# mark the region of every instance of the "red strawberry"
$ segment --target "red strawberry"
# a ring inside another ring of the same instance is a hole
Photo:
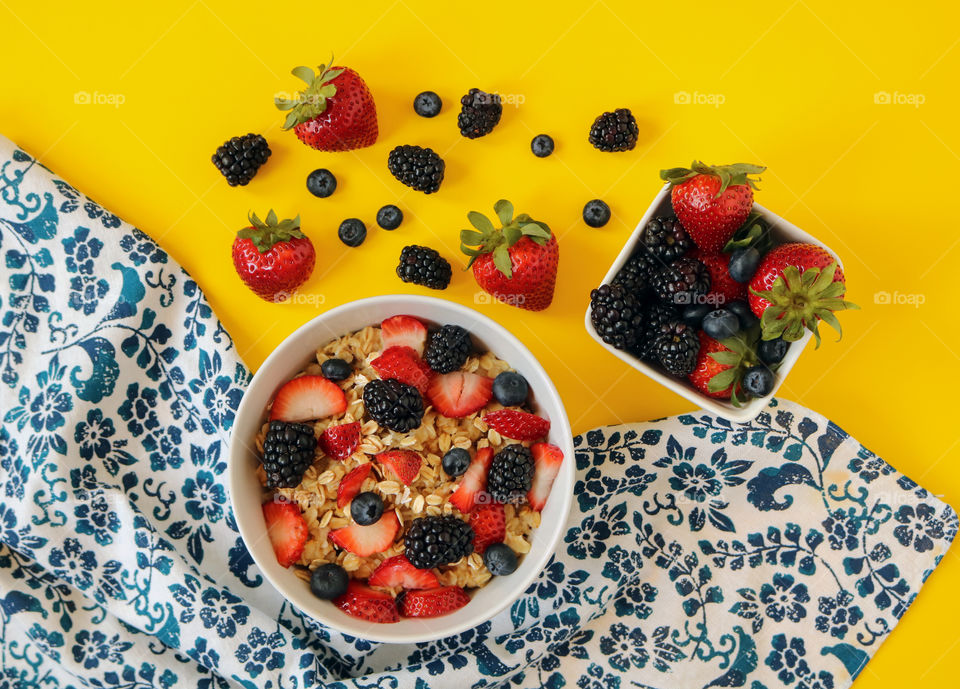
[[[485,415],[483,419],[488,425],[506,438],[523,441],[540,439],[546,436],[550,428],[550,421],[530,413],[512,409],[502,409]]]
[[[409,485],[417,478],[422,462],[420,455],[415,452],[407,450],[387,450],[376,455],[376,458],[379,463],[387,468],[405,485]]]
[[[452,418],[463,418],[485,407],[492,397],[492,391],[493,379],[475,373],[455,371],[451,373],[435,376],[427,390],[427,397],[431,405],[445,416]]]
[[[235,269],[242,281],[256,294],[265,300],[277,303],[286,301],[294,291],[310,277],[315,264],[315,250],[310,240],[300,230],[299,216],[292,220],[286,219],[279,221],[274,211],[270,209],[264,222],[253,213],[249,215],[250,226],[238,231],[232,247],[232,256]]]
[[[389,510],[374,524],[365,527],[352,522],[349,526],[333,530],[329,534],[329,539],[337,546],[361,557],[365,557],[385,551],[392,545],[400,527],[395,511]]]
[[[486,490],[487,477],[494,454],[492,449],[488,447],[478,450],[467,470],[464,474],[457,489],[450,496],[448,501],[464,514],[469,514],[474,505],[478,500],[479,494]]]
[[[404,346],[412,348],[419,356],[423,355],[427,334],[426,326],[415,317],[406,315],[397,315],[384,320],[381,324],[381,333],[384,349],[394,346]]]
[[[702,331],[698,331],[700,346],[696,366],[693,372],[688,375],[688,379],[697,390],[710,397],[720,399],[731,399],[735,384],[738,396],[740,393],[740,381],[747,367],[756,363],[752,347],[736,339],[724,340],[741,351],[737,351],[710,337]]]
[[[492,222],[480,213],[472,212],[467,215],[475,230],[461,230],[461,250],[471,258],[468,267],[472,266],[475,279],[479,286],[499,301],[533,311],[545,310],[552,302],[556,280],[559,250],[557,240],[546,224],[532,219],[526,213],[513,217],[514,209],[510,201],[500,200],[493,206],[503,227],[495,228]]]
[[[279,564],[285,568],[298,561],[306,543],[309,535],[308,527],[298,507],[293,503],[282,501],[273,501],[263,504],[262,509],[270,541],[273,547]]]
[[[455,586],[445,586],[426,590],[405,592],[398,603],[400,614],[405,617],[430,618],[445,615],[461,608],[470,602],[470,598],[462,588]]]
[[[297,136],[303,143],[321,151],[345,151],[369,146],[376,142],[378,134],[376,109],[371,93],[362,78],[351,68],[320,65],[318,74],[308,67],[299,66],[292,70],[292,74],[306,83],[307,87],[293,98],[275,98],[275,104],[280,110],[289,111],[283,126],[285,130],[293,128]]]
[[[421,395],[425,394],[432,378],[433,372],[412,347],[402,346],[391,346],[384,350],[381,355],[372,361],[371,365],[377,372],[382,379],[394,379],[417,388]]]
[[[720,307],[731,302],[746,299],[747,295],[746,285],[735,281],[731,278],[728,270],[731,254],[725,253],[708,253],[696,248],[690,255],[705,265],[710,275],[710,290],[706,298],[706,302]]]
[[[365,479],[369,477],[372,467],[371,463],[367,462],[358,466],[345,475],[341,480],[338,486],[337,495],[337,507],[343,510],[349,502],[358,494]]]
[[[719,252],[747,218],[753,206],[753,190],[756,186],[750,175],[761,174],[766,167],[740,163],[722,166],[709,166],[695,160],[690,168],[674,168],[660,171],[660,178],[672,184],[671,199],[673,210],[695,244],[705,252]]]
[[[341,610],[347,614],[375,623],[392,623],[400,621],[395,601],[390,594],[373,589],[352,578],[348,583],[347,592],[341,596],[334,599],[333,603]]]
[[[495,502],[476,505],[471,512],[469,523],[474,532],[474,550],[479,554],[483,554],[488,545],[502,542],[506,535],[506,523],[504,505]]]
[[[356,450],[360,443],[361,425],[359,421],[327,427],[319,438],[319,444],[323,452],[329,457],[340,460],[350,457]]]
[[[289,422],[299,422],[335,416],[344,412],[347,405],[343,390],[337,385],[321,376],[305,375],[293,379],[284,384],[277,393],[272,406],[270,416],[271,420],[279,420]]]
[[[370,577],[368,582],[370,586],[392,587],[400,587],[404,589],[427,589],[439,587],[441,583],[435,573],[428,569],[418,569],[409,561],[405,555],[397,555],[384,560],[376,569]]]
[[[537,511],[541,511],[545,504],[564,457],[562,451],[554,445],[540,442],[531,446],[531,451],[535,464],[535,471],[531,487],[527,494],[527,498],[531,508]]]

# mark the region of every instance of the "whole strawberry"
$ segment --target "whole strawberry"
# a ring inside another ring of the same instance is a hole
[[[254,292],[265,300],[275,302],[284,301],[292,292],[309,278],[315,264],[315,250],[310,240],[301,232],[299,218],[279,221],[274,211],[270,210],[263,222],[253,212],[249,216],[251,225],[239,231],[233,243],[232,252],[234,266],[242,281]]]
[[[730,277],[729,266],[731,255],[727,253],[710,253],[697,249],[689,255],[700,261],[707,269],[710,275],[710,290],[707,295],[706,303],[721,307],[734,301],[743,300],[747,298],[747,290],[745,284],[737,282]]]
[[[487,217],[477,212],[470,212],[467,217],[476,230],[462,230],[460,235],[462,252],[469,256],[475,279],[480,287],[499,301],[533,311],[545,310],[552,302],[556,281],[559,251],[556,239],[547,225],[524,214],[513,217],[514,209],[510,201],[500,200],[493,206],[503,227],[496,228]]]
[[[378,125],[375,105],[371,93],[362,78],[353,69],[332,66],[332,57],[330,65],[320,65],[318,74],[308,67],[300,66],[293,69],[292,74],[305,82],[308,86],[293,98],[275,98],[275,104],[280,110],[288,112],[283,129],[293,128],[298,138],[305,144],[322,151],[345,151],[369,146],[376,142],[378,135]]]
[[[718,399],[731,399],[736,407],[742,402],[743,392],[741,382],[747,370],[758,363],[754,348],[757,334],[755,330],[721,342],[710,337],[702,331],[698,331],[700,346],[695,369],[688,375],[688,379],[695,388],[707,396]]]
[[[746,220],[752,208],[755,183],[749,176],[762,173],[765,167],[742,163],[719,166],[709,166],[699,161],[694,161],[690,168],[676,168],[661,170],[660,177],[671,184],[671,201],[675,213],[694,243],[703,251],[713,253],[721,251],[727,242]]]

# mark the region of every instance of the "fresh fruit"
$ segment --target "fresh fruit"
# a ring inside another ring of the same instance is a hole
[[[435,192],[439,189],[444,177],[445,164],[442,158],[432,149],[413,145],[401,145],[392,149],[388,156],[388,169],[395,178],[403,184],[415,190],[430,194]]]
[[[363,483],[370,475],[372,467],[371,462],[365,462],[352,470],[343,477],[338,485],[337,496],[337,505],[339,509],[343,509],[348,504],[359,494]]]
[[[333,194],[337,186],[337,182],[336,178],[329,170],[321,168],[313,171],[307,177],[306,184],[308,191],[315,196],[321,198],[327,198]]]
[[[294,487],[299,484],[305,471],[313,463],[316,441],[312,426],[298,423],[286,423],[282,421],[271,421],[264,439],[262,461],[268,488]]]
[[[387,380],[376,379],[368,382],[363,388],[363,400],[366,411],[372,419],[382,426],[399,433],[406,433],[420,425],[424,411],[423,400],[418,390],[414,387],[393,379]]]
[[[735,336],[740,330],[740,322],[735,314],[725,309],[717,309],[706,314],[701,323],[701,327],[706,334],[715,339],[720,340],[726,339]]]
[[[404,346],[392,346],[387,348],[375,359],[371,362],[371,366],[375,369],[382,379],[394,379],[416,388],[421,395],[426,394],[431,380],[434,374],[428,365],[412,348]]]
[[[483,418],[489,427],[495,430],[504,437],[520,441],[535,440],[545,437],[550,430],[550,421],[534,414],[513,409],[503,409],[486,414]]]
[[[306,523],[299,509],[295,504],[284,501],[272,501],[262,505],[262,509],[269,537],[279,564],[283,567],[287,567],[298,561],[309,536],[309,531]]]
[[[315,263],[315,252],[312,242],[301,232],[299,218],[279,220],[274,211],[270,209],[264,222],[251,212],[249,218],[251,225],[238,231],[232,247],[232,256],[235,269],[243,282],[256,294],[267,301],[282,302],[310,277]]]
[[[435,376],[431,382],[427,392],[427,398],[432,406],[443,415],[452,418],[463,418],[482,409],[491,400],[493,380],[486,376],[470,372],[455,371],[451,373]]]
[[[293,129],[297,136],[304,144],[323,151],[347,151],[372,145],[377,140],[378,128],[375,104],[368,88],[362,78],[352,69],[332,66],[332,58],[330,65],[321,65],[316,73],[308,67],[300,66],[293,69],[291,73],[306,83],[307,87],[292,98],[275,98],[277,109],[288,112],[282,129]]]
[[[596,118],[589,132],[589,141],[597,149],[606,152],[621,152],[631,150],[635,147],[640,133],[635,119],[630,110],[625,108],[619,108],[612,112],[604,112]]]
[[[676,218],[667,216],[659,216],[649,221],[645,227],[641,239],[642,243],[649,251],[651,255],[659,259],[661,264],[667,263],[683,256],[694,246],[684,227]]]
[[[420,517],[413,520],[404,537],[405,553],[411,564],[420,569],[429,569],[444,564],[451,564],[473,553],[474,530],[464,521],[455,515],[437,516]]]
[[[696,258],[705,266],[710,276],[710,288],[705,301],[716,306],[722,306],[737,300],[744,300],[747,295],[746,285],[732,279],[728,269],[731,258],[731,254],[721,253],[707,253],[698,249],[691,253],[691,257]]]
[[[427,589],[439,587],[441,584],[436,574],[428,569],[419,569],[413,566],[405,555],[397,555],[386,559],[374,570],[367,583],[371,586],[394,588],[401,588],[407,590]]]
[[[635,348],[630,351],[643,360],[653,362],[659,361],[656,350],[656,341],[663,327],[680,319],[679,311],[673,306],[653,301],[643,306],[643,329],[642,334]]]
[[[751,176],[761,174],[767,168],[759,166],[739,163],[733,165],[709,166],[695,160],[689,168],[676,168],[661,170],[660,177],[671,185],[671,199],[673,210],[695,244],[703,251],[713,253],[721,251],[732,236],[745,222],[753,207],[753,191],[757,187]]]
[[[609,206],[603,201],[599,199],[594,199],[587,202],[583,208],[582,215],[584,221],[589,227],[598,228],[604,226],[610,221],[611,213]]]
[[[339,381],[344,380],[352,375],[352,366],[342,359],[336,358],[332,358],[324,361],[321,365],[321,371],[323,376],[329,380],[334,381]]]
[[[474,551],[482,555],[489,545],[502,542],[506,535],[506,520],[504,506],[500,503],[486,503],[475,506],[471,512],[469,522],[474,534]]]
[[[442,258],[436,250],[424,246],[413,245],[402,248],[397,273],[403,282],[412,283],[434,289],[442,290],[448,286],[452,275],[452,270],[449,262]]]
[[[445,586],[431,589],[405,592],[399,600],[399,610],[402,617],[429,618],[442,616],[458,610],[470,602],[470,597],[462,588],[455,586]]]
[[[695,304],[685,307],[682,312],[682,320],[693,328],[700,328],[704,319],[714,308],[712,304],[706,303],[702,304]]]
[[[449,502],[463,514],[468,514],[476,503],[481,502],[487,483],[487,476],[494,454],[490,447],[478,449],[473,460],[460,482],[459,486],[449,498]]]
[[[458,370],[463,366],[473,349],[473,345],[468,331],[459,325],[444,325],[429,335],[424,358],[431,369],[439,373],[448,373]]]
[[[291,422],[299,422],[335,416],[344,412],[347,405],[343,391],[339,386],[323,377],[314,375],[304,375],[295,378],[284,384],[277,393],[272,405],[270,419]]]
[[[498,543],[490,546],[484,555],[484,563],[492,575],[497,576],[504,576],[512,574],[517,569],[518,563],[518,558],[512,549],[504,543]]]
[[[520,374],[514,371],[504,371],[497,375],[493,382],[492,391],[494,396],[498,402],[504,406],[518,406],[524,404],[527,399],[529,392],[529,385],[525,378]]]
[[[774,374],[764,365],[757,365],[747,369],[744,375],[742,384],[744,391],[750,395],[756,398],[764,397],[772,392],[774,384]]]
[[[421,117],[430,118],[437,116],[441,112],[442,106],[442,101],[439,95],[432,91],[425,91],[418,94],[415,98],[413,104],[414,111]]]
[[[389,204],[379,208],[376,218],[376,222],[382,229],[390,231],[397,229],[403,221],[403,212],[395,205]]]
[[[739,406],[742,400],[742,379],[745,371],[756,363],[755,348],[759,330],[755,328],[736,337],[720,342],[699,331],[700,347],[697,357],[696,368],[687,378],[697,390],[710,397],[720,399],[732,399],[735,406]]]
[[[331,563],[326,563],[313,570],[310,580],[310,587],[313,594],[320,599],[329,600],[342,596],[347,592],[350,578],[345,569],[339,565]]]
[[[696,366],[699,343],[696,330],[683,322],[672,322],[663,326],[655,341],[654,348],[659,362],[672,375],[682,377],[691,373]]]
[[[554,151],[555,146],[554,141],[549,135],[543,134],[539,134],[532,139],[531,144],[531,149],[534,155],[541,158],[551,155]]]
[[[662,263],[655,258],[652,253],[640,245],[629,258],[614,278],[613,284],[622,286],[624,290],[638,300],[644,301],[650,289],[650,279],[653,273],[661,267]]]
[[[395,346],[403,346],[412,348],[418,355],[422,356],[428,334],[426,326],[418,319],[412,316],[402,315],[398,315],[385,319],[381,324],[381,337],[385,349]]]
[[[400,527],[399,521],[394,510],[389,510],[374,524],[366,526],[354,523],[342,528],[336,529],[329,533],[329,539],[337,546],[360,557],[365,557],[385,551],[392,545]]]
[[[319,445],[324,454],[336,460],[343,460],[351,456],[358,448],[361,436],[361,425],[359,421],[352,422],[328,427],[324,430],[319,439]]]
[[[350,218],[343,221],[340,225],[338,231],[338,237],[346,246],[355,248],[359,246],[364,242],[367,232],[365,224],[360,220],[356,218]]]
[[[499,122],[503,111],[500,95],[488,93],[472,87],[469,92],[461,98],[461,110],[458,116],[458,126],[462,136],[472,139],[478,138],[490,133]]]
[[[396,603],[390,594],[373,589],[352,578],[348,584],[346,593],[334,599],[333,603],[346,614],[374,623],[394,623],[400,621]]]
[[[770,365],[780,363],[786,355],[790,345],[781,338],[776,338],[771,340],[763,340],[759,343],[757,351],[758,357],[761,362]]]
[[[556,282],[559,251],[556,238],[545,223],[534,220],[527,214],[514,215],[514,207],[509,201],[500,199],[493,207],[502,226],[497,229],[488,218],[477,212],[468,213],[468,219],[476,230],[462,230],[460,234],[461,249],[470,259],[468,266],[472,268],[476,283],[496,300],[532,311],[539,311],[548,307],[552,301]]]
[[[453,447],[445,453],[442,459],[442,468],[447,475],[453,478],[463,475],[469,467],[471,462],[470,452],[465,449],[457,447]]]
[[[534,471],[534,462],[530,449],[520,444],[508,444],[495,455],[488,474],[487,490],[498,503],[520,503],[526,498],[526,494],[531,488]]]
[[[761,257],[759,250],[753,246],[735,250],[730,256],[728,269],[730,278],[739,283],[748,283],[755,273],[760,261]]]
[[[414,451],[393,449],[381,452],[376,455],[377,462],[389,470],[405,485],[411,485],[418,475],[422,464],[421,456]]]
[[[265,138],[261,135],[250,133],[242,137],[234,137],[224,142],[212,156],[212,161],[230,186],[244,186],[250,182],[256,174],[261,166],[266,163],[270,155],[271,151]]]
[[[603,341],[616,348],[627,351],[634,349],[638,345],[643,333],[642,306],[632,294],[627,292],[621,284],[604,284],[590,293],[590,303],[591,322]]]
[[[738,317],[741,330],[746,330],[750,328],[758,322],[757,316],[755,316],[746,302],[742,300],[737,300],[727,303],[725,306],[726,310],[731,312]]]
[[[382,498],[374,492],[366,491],[358,494],[350,503],[350,513],[355,523],[364,526],[369,526],[377,523],[381,518],[384,512],[384,504]]]
[[[526,498],[531,508],[537,511],[541,511],[545,505],[555,479],[558,473],[564,457],[562,451],[556,445],[540,442],[532,445],[530,451],[533,457],[535,466],[532,484]]]
[[[835,311],[860,308],[853,303],[843,300],[846,290],[844,275],[835,258],[820,246],[802,243],[788,243],[777,246],[767,253],[750,282],[749,302],[753,313],[761,319],[762,336],[765,341],[779,336],[788,342],[799,340],[807,329],[813,333],[818,347],[820,343],[818,324],[822,319],[842,335],[842,329],[835,315]]]
[[[706,302],[706,297],[710,287],[710,275],[706,267],[697,259],[688,256],[677,259],[653,273],[651,277],[651,287],[659,299],[663,302],[677,306],[684,306]]]

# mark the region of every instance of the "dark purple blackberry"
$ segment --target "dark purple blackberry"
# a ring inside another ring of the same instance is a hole
[[[635,118],[629,109],[621,108],[611,112],[605,112],[596,118],[589,132],[589,141],[596,148],[605,152],[619,152],[631,150],[635,147],[638,139],[639,131]]]
[[[689,257],[680,257],[651,275],[651,286],[659,299],[663,302],[677,306],[684,306],[701,303],[710,289],[710,276],[708,270],[699,260]]]
[[[699,338],[695,329],[680,321],[673,321],[662,326],[654,346],[659,361],[668,372],[677,377],[684,377],[692,373],[696,366],[700,344]]]
[[[388,157],[388,169],[395,178],[405,185],[413,189],[428,194],[436,192],[439,188],[444,178],[445,164],[441,157],[431,149],[413,145],[403,145],[393,148]]]
[[[634,349],[642,336],[643,330],[642,308],[639,301],[620,284],[605,284],[591,292],[591,322],[603,341],[616,348],[627,351]]]
[[[614,284],[621,285],[638,300],[644,299],[649,292],[650,280],[653,273],[663,265],[654,258],[652,254],[641,245],[631,256],[614,278]]]
[[[416,388],[393,379],[385,380],[375,379],[368,382],[363,388],[363,401],[367,414],[380,425],[398,433],[405,433],[420,426],[424,412],[423,399]]]
[[[316,440],[312,426],[306,424],[271,421],[263,443],[263,452],[261,460],[266,474],[267,488],[292,488],[299,484],[305,471],[313,463]]]
[[[636,355],[643,360],[654,362],[658,360],[655,344],[663,326],[679,319],[678,310],[673,306],[657,302],[652,302],[644,307],[643,313],[644,327],[643,334],[635,351]]]
[[[244,186],[252,180],[261,166],[267,162],[271,152],[266,140],[262,135],[250,133],[242,137],[234,137],[225,142],[220,146],[212,157],[212,161],[230,186]]]
[[[685,229],[676,218],[663,216],[655,218],[648,222],[643,233],[642,242],[651,252],[655,256],[659,258],[664,262],[670,262],[684,255],[693,247],[693,243],[690,239]]]
[[[495,455],[490,466],[487,482],[487,490],[496,502],[505,503],[517,504],[523,501],[531,486],[534,470],[534,462],[530,449],[520,444],[509,444]]]
[[[445,325],[436,331],[430,334],[424,356],[425,361],[432,370],[442,374],[452,372],[462,368],[473,348],[469,332],[459,325]]]
[[[452,269],[448,261],[441,257],[436,250],[427,247],[412,245],[402,249],[397,270],[397,274],[403,282],[413,283],[433,289],[443,290],[448,286],[452,275]]]
[[[471,139],[479,138],[491,132],[500,120],[503,110],[499,94],[490,94],[473,87],[468,93],[461,98],[461,111],[458,117],[458,126],[462,135]]]
[[[415,518],[404,536],[405,554],[410,563],[420,569],[429,569],[445,564],[452,564],[473,553],[474,531],[464,520],[452,515]]]

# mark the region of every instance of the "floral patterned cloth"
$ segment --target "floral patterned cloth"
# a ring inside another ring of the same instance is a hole
[[[594,430],[576,438],[577,500],[557,555],[526,593],[494,621],[449,639],[410,646],[373,644],[328,630],[292,607],[265,583],[237,534],[225,487],[226,449],[235,413],[249,374],[195,282],[150,239],[48,172],[28,155],[0,137],[0,414],[0,688],[93,686],[99,688],[196,687],[372,687],[501,686],[593,689],[720,687],[827,689],[848,686],[901,617],[953,540],[959,523],[953,510],[870,452],[828,420],[791,403],[776,401],[751,424],[734,424],[700,413],[647,423]]]

